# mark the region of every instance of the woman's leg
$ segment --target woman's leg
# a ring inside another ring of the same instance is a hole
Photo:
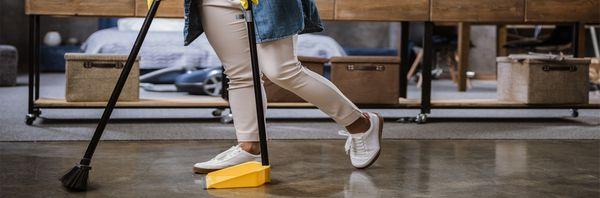
[[[229,80],[229,102],[234,118],[234,125],[236,132],[237,138],[240,143],[223,152],[210,160],[194,164],[193,169],[194,173],[206,173],[247,162],[260,160],[260,155],[255,155],[260,152],[259,146],[254,144],[258,139],[258,132],[254,94],[252,72],[250,64],[249,50],[245,22],[239,15],[242,14],[238,0],[197,0],[201,2],[198,8],[201,14],[202,22],[207,38],[219,57],[224,67]],[[262,99],[266,102],[266,97]]]
[[[350,132],[340,131],[340,134],[348,137],[345,146],[345,150],[349,154],[352,165],[358,168],[364,168],[368,167],[375,162],[379,155],[383,126],[383,119],[378,113],[362,113],[349,99],[345,97],[335,85],[323,77],[303,67],[298,60],[295,54],[295,49],[296,35],[292,38],[288,38],[270,42],[262,43],[258,45],[259,62],[263,73],[272,81],[276,84],[284,88],[293,92],[297,95],[316,106],[335,120],[338,124],[347,128]]]
[[[234,125],[236,132],[237,138],[239,142],[258,142],[258,129],[254,96],[252,72],[250,64],[249,46],[245,21],[244,19],[239,17],[242,13],[240,6],[239,1],[221,0],[204,0],[201,5],[202,23],[209,42],[215,50],[223,65],[226,73],[229,79],[229,103],[233,113]],[[264,93],[263,98],[266,110],[266,100]]]
[[[363,123],[367,127],[362,126],[362,130],[355,130],[349,132],[365,132],[368,128],[368,121],[364,123],[362,113],[349,99],[345,97],[337,87],[327,79],[320,75],[303,67],[296,56],[295,51],[297,36],[269,42],[262,43],[258,45],[258,55],[262,72],[274,83],[286,89],[291,91],[305,100],[313,104],[336,121],[341,126],[347,127],[358,121],[358,123]],[[361,125],[356,125],[359,127],[350,127],[361,129]]]
[[[253,87],[253,82],[247,33],[244,19],[240,18],[241,12],[239,1],[235,0],[203,0],[199,7],[202,14],[202,23],[207,37],[223,64],[229,79],[229,101],[234,117],[234,124],[238,140],[241,144],[233,147],[209,161],[195,164],[194,171],[200,173],[222,168],[253,160],[261,156],[255,155],[258,148],[258,129]],[[258,45],[259,64],[263,73],[275,83],[295,93],[306,100],[312,103],[335,120],[339,125],[355,129],[354,133],[363,133],[350,135],[345,146],[351,157],[354,167],[363,168],[371,164],[378,157],[381,132],[382,118],[378,115],[371,113],[365,115],[330,82],[321,76],[302,67],[294,52],[294,38],[290,38],[264,43]],[[367,130],[357,130],[362,126]],[[266,103],[262,110],[266,110]],[[267,101],[264,95],[262,100]]]
[[[229,100],[233,115],[237,137],[239,142],[254,142],[258,141],[256,116],[252,77],[250,62],[248,41],[245,23],[244,19],[237,17],[242,13],[237,2],[222,0],[204,0],[202,7],[202,22],[208,39],[225,67],[225,72],[230,79],[229,85]],[[295,93],[316,106],[330,116],[341,126],[349,126],[357,121],[362,124],[357,125],[349,132],[364,132],[368,127],[368,123],[361,114],[360,110],[337,89],[330,81],[315,73],[302,67],[294,52],[295,39],[291,38],[258,44],[258,48],[261,71],[273,82]]]

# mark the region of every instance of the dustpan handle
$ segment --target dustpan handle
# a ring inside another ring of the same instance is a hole
[[[261,84],[259,64],[258,63],[257,46],[254,26],[252,5],[249,5],[247,9],[244,13],[247,26],[251,59],[251,63],[253,76],[253,81],[255,96],[257,117],[259,132],[259,137],[261,152],[261,157],[262,165],[267,166],[269,165],[268,153],[265,122],[263,105]]]

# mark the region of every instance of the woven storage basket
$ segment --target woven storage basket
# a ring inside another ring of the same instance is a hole
[[[498,99],[502,101],[510,101],[531,104],[585,104],[589,102],[589,71],[590,59],[564,58],[557,58],[553,56],[533,55],[512,55],[508,57],[500,57],[497,59],[498,65],[498,90],[497,88]]]
[[[596,58],[592,59],[591,62],[590,69],[589,73],[590,71],[589,77],[590,75],[590,82],[597,84],[600,84],[600,59]]]
[[[106,102],[110,97],[127,59],[126,55],[87,54],[76,53],[65,53],[66,65],[66,100],[69,102]],[[139,100],[139,61],[136,60],[126,82],[118,101],[135,101]]]

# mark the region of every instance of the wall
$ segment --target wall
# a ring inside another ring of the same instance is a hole
[[[497,54],[496,43],[497,38],[496,33],[496,26],[476,25],[478,26],[471,26],[471,42],[475,46],[470,49],[469,66],[469,71],[473,71],[477,73],[492,74],[496,74],[496,58]]]
[[[0,0],[0,44],[6,44],[16,46],[20,54],[19,62],[19,72],[23,73],[27,71],[29,61],[28,52],[29,48],[28,41],[29,33],[28,16],[24,14],[24,6],[25,0]],[[47,31],[59,31],[65,41],[69,37],[74,37],[83,42],[90,34],[97,30],[97,18],[93,17],[79,17],[75,18],[55,17],[41,17],[42,23],[40,28],[42,38]]]
[[[28,28],[27,23],[27,18],[24,14],[24,0],[0,0],[0,44],[6,44],[15,46],[19,51],[19,70],[22,71],[23,66],[27,64],[28,57],[26,57],[27,49],[28,51],[27,44],[28,36],[27,32]]]
[[[329,22],[324,22],[325,30],[323,34],[331,36],[339,42],[343,47],[350,48],[397,48],[398,45],[399,23],[371,22],[358,22],[336,21],[327,21]]]

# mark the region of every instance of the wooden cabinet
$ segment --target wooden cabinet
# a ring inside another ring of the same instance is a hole
[[[575,22],[600,23],[600,0],[315,0],[322,20],[392,21],[423,21],[452,22],[494,22],[498,23],[507,22]],[[96,0],[26,0],[26,14],[48,15],[129,17],[133,16],[144,17],[148,11],[146,0],[110,0],[106,1]],[[157,17],[183,17],[183,8],[184,0],[167,0],[162,1]]]
[[[184,0],[165,0],[161,2],[161,3],[157,13],[157,17],[183,18],[184,14],[184,8],[183,10]],[[148,8],[146,0],[136,0],[135,7],[135,15],[141,17],[146,16],[147,12],[148,12]]]
[[[459,1],[451,0],[431,0],[431,21],[480,22],[522,22],[524,19],[524,0],[463,0]]]
[[[333,20],[334,18],[334,14],[335,0],[315,0],[319,12],[319,16],[320,16],[322,20]]]
[[[382,21],[427,21],[429,18],[429,0],[335,0],[335,20],[359,20]]]
[[[578,21],[589,22],[600,22],[600,0],[527,0],[527,8],[526,21],[531,22],[574,22]]]
[[[107,1],[97,0],[26,0],[26,7],[25,5],[26,14],[51,15],[64,15],[99,16],[134,16],[134,8],[135,0],[111,0]]]

